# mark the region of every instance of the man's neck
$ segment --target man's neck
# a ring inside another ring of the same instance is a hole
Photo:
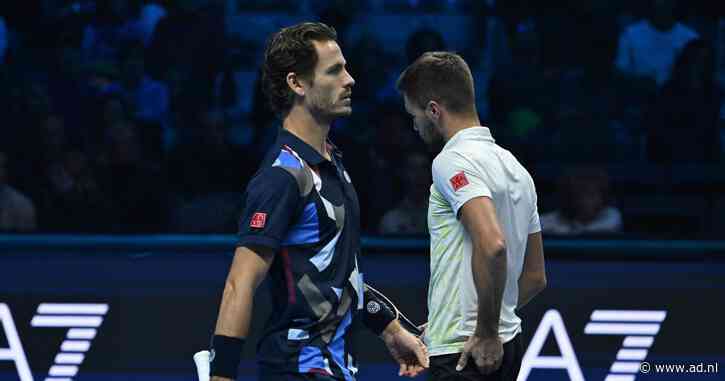
[[[322,156],[327,160],[331,160],[326,143],[330,128],[330,123],[321,121],[313,116],[306,108],[294,106],[285,118],[283,122],[283,128],[287,130],[315,149]]]
[[[473,127],[481,126],[480,120],[477,115],[463,116],[448,115],[448,121],[446,124],[444,134],[446,143],[457,133],[462,130]]]

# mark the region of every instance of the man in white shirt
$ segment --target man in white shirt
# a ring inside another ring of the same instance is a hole
[[[431,239],[431,274],[428,299],[429,317],[425,338],[429,349],[431,377],[434,381],[451,380],[516,380],[524,350],[520,337],[521,321],[515,312],[545,287],[546,280],[536,192],[532,178],[511,153],[495,144],[488,128],[481,126],[475,104],[474,84],[470,69],[461,56],[446,52],[429,52],[421,56],[401,74],[396,86],[404,98],[406,109],[414,119],[414,128],[425,142],[436,149],[444,146],[432,164],[433,183],[429,202],[428,223]]]
[[[653,79],[660,88],[670,77],[672,68],[678,54],[689,41],[698,37],[697,33],[688,27],[676,21],[674,15],[675,0],[653,0],[653,14],[649,19],[645,19],[626,28],[620,36],[618,50],[615,65],[620,72],[629,77],[641,77]]]

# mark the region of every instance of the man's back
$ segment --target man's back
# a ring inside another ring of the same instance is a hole
[[[459,352],[468,336],[475,330],[478,307],[471,263],[472,248],[471,239],[462,223],[458,220],[460,208],[468,201],[476,197],[489,197],[493,202],[498,220],[505,237],[507,256],[507,279],[502,302],[499,332],[503,342],[511,340],[520,330],[520,320],[515,313],[518,296],[518,279],[523,267],[528,235],[540,230],[536,202],[536,192],[530,175],[510,152],[496,145],[488,129],[484,127],[475,127],[462,130],[452,137],[433,163],[434,184],[431,188],[430,207],[428,220],[431,237],[431,279],[429,299],[430,323],[428,337],[431,355]],[[450,298],[457,299],[459,303],[452,303]]]

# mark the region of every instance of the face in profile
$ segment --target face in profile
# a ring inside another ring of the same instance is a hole
[[[355,81],[347,71],[345,59],[338,44],[334,41],[313,41],[318,57],[318,61],[314,71],[314,75],[312,81],[306,81],[309,85],[305,94],[305,103],[313,114],[331,120],[338,117],[349,116],[352,112],[351,95]]]
[[[404,96],[405,109],[413,117],[413,128],[433,152],[439,151],[444,146],[444,138],[432,120],[426,115],[425,111],[413,102],[406,96]]]

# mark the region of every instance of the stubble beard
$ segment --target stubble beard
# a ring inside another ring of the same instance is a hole
[[[344,106],[340,104],[341,100],[336,102],[337,98],[329,97],[323,97],[316,95],[311,100],[311,110],[313,114],[325,119],[332,121],[337,118],[351,115],[352,111],[352,106]]]

